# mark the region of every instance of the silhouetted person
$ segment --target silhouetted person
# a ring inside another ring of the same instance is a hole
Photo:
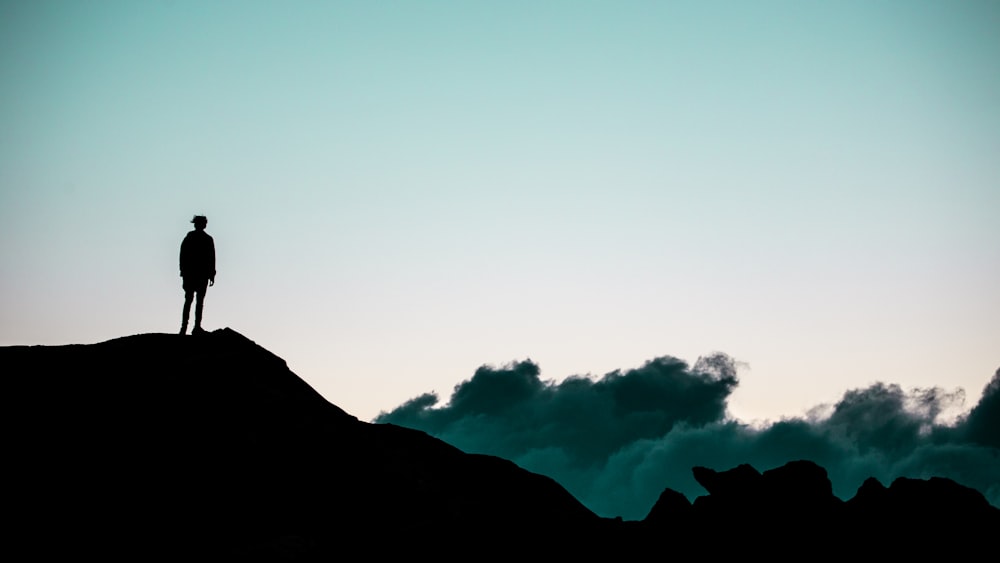
[[[195,216],[191,222],[195,225],[195,230],[188,232],[182,242],[180,252],[180,275],[183,279],[183,287],[185,294],[180,334],[186,334],[192,300],[196,296],[195,315],[195,322],[192,334],[204,332],[201,325],[203,306],[205,294],[209,285],[213,285],[216,273],[215,266],[215,250],[213,238],[205,232],[207,221],[206,216]]]

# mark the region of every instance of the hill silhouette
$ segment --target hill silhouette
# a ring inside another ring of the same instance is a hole
[[[600,518],[552,480],[499,457],[466,453],[422,432],[394,425],[361,422],[324,398],[288,369],[284,361],[230,328],[202,335],[142,334],[89,345],[1,347],[0,351],[12,416],[8,454],[8,550],[38,559],[67,555],[136,560],[208,560],[329,561],[361,550],[376,555],[441,551],[446,559],[457,550],[469,557],[550,550],[567,555],[680,553],[795,555],[801,542],[820,542],[824,553],[853,553],[860,549],[925,555],[936,546],[955,554],[991,547],[1000,514],[979,492],[948,479],[898,479],[887,487],[870,478],[848,502],[834,497],[824,468],[805,459],[762,473],[748,465],[722,470],[695,466],[692,474],[708,493],[692,502],[668,487],[642,521]],[[926,545],[931,537],[944,538],[943,544]]]

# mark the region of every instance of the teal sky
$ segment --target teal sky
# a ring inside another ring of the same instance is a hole
[[[218,249],[218,277],[206,300],[206,328],[231,327],[272,351],[332,402],[365,421],[429,389],[445,394],[481,366],[531,358],[548,379],[631,368],[662,354],[689,360],[720,350],[746,365],[729,407],[742,420],[792,416],[877,380],[915,387],[964,388],[971,407],[1000,362],[1000,5],[995,2],[770,2],[332,2],[176,1],[0,2],[0,345],[88,343],[143,332],[176,332],[183,298],[176,255],[192,214],[206,214]]]

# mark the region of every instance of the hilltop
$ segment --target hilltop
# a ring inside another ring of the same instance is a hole
[[[141,334],[88,345],[1,347],[0,358],[12,412],[8,483],[13,495],[8,510],[19,546],[7,548],[37,558],[74,554],[138,560],[161,559],[330,560],[362,548],[374,554],[470,546],[487,553],[545,548],[576,555],[612,548],[617,555],[641,555],[649,549],[785,555],[796,541],[822,542],[828,551],[846,553],[861,548],[926,554],[909,541],[914,534],[963,538],[948,549],[975,550],[990,544],[990,532],[1000,528],[1000,512],[978,492],[947,479],[898,479],[887,487],[872,478],[848,502],[835,498],[823,468],[805,459],[761,473],[749,465],[720,469],[694,467],[694,476],[708,493],[692,502],[667,487],[643,521],[599,518],[553,480],[498,457],[466,453],[422,432],[394,425],[364,423],[327,400],[287,368],[285,361],[230,328],[198,336]]]

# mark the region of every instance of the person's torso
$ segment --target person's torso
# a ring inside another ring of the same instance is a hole
[[[182,243],[181,261],[182,271],[185,276],[203,276],[208,277],[212,275],[214,268],[214,242],[211,236],[203,231],[194,230],[188,233]]]

